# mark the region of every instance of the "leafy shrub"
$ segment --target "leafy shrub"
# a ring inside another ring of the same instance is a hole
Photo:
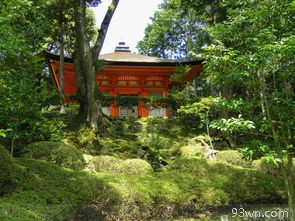
[[[6,149],[2,146],[0,144],[0,196],[10,191],[15,188],[15,183],[13,173],[15,169],[15,165],[13,159]]]
[[[98,156],[92,158],[89,163],[90,164],[90,168],[92,167],[95,171],[100,172],[106,172],[118,174],[128,174],[132,175],[137,174],[146,174],[152,171],[152,169],[151,165],[147,162],[143,160],[139,159],[128,159],[124,161],[118,158],[111,156]]]
[[[216,161],[222,163],[227,163],[239,166],[247,166],[249,163],[243,158],[243,154],[235,150],[225,150],[216,153]]]
[[[265,155],[266,154],[271,152],[271,148],[266,144],[259,140],[252,140],[240,146],[238,149],[244,156],[246,159],[251,160],[259,159]]]
[[[152,133],[147,136],[141,141],[143,146],[147,148],[146,152],[148,161],[150,162],[153,168],[153,169],[157,170],[161,169],[164,164],[165,164],[164,155],[167,150],[166,149],[169,140],[163,137],[158,135],[159,134]]]
[[[250,130],[255,128],[254,123],[253,121],[243,119],[241,113],[238,117],[238,118],[231,117],[230,119],[226,119],[222,118],[217,120],[213,120],[210,125],[210,127],[215,128],[223,132],[228,133],[239,132],[237,131],[245,132],[250,131]]]
[[[48,161],[56,165],[73,169],[78,169],[76,170],[82,169],[85,167],[86,163],[82,152],[74,147],[63,143],[55,142],[44,141],[42,142],[38,142],[30,144],[23,149],[22,154],[23,157],[43,160]]]
[[[214,108],[220,99],[221,98],[207,97],[203,97],[197,102],[191,103],[193,104],[188,104],[184,106],[181,106],[177,111],[181,118],[185,124],[188,124],[194,127],[198,121],[206,124],[209,117],[216,109],[217,108]]]

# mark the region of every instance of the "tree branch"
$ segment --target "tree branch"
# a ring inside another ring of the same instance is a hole
[[[98,35],[94,45],[92,49],[94,62],[95,61],[97,60],[102,48],[103,43],[105,39],[110,22],[120,0],[112,0],[112,3],[109,5],[107,13],[106,13],[102,23],[101,24],[100,28],[98,31]]]

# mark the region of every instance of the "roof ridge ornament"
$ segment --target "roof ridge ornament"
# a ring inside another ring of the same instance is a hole
[[[130,47],[125,45],[127,44],[123,41],[120,41],[116,47],[115,50],[115,52],[131,52]]]

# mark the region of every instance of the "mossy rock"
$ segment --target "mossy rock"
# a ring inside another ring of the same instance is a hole
[[[22,156],[27,158],[43,160],[50,162],[56,165],[64,167],[73,169],[80,170],[84,168],[86,164],[82,151],[79,150],[73,146],[58,142],[54,142],[45,141],[41,142],[38,142],[30,144],[24,148],[22,152]]]
[[[16,166],[13,159],[9,153],[4,147],[0,145],[0,196],[7,193],[11,191],[15,188],[15,183],[14,172],[16,168]]]
[[[92,158],[89,162],[89,168],[91,168],[98,172],[106,172],[115,173],[119,172],[120,165],[123,163],[123,160],[113,156],[104,155],[102,156],[97,156]]]
[[[239,152],[236,150],[225,150],[216,153],[216,161],[220,163],[226,163],[238,166],[244,166],[242,167],[249,166],[250,162],[246,161],[243,157],[243,154]]]
[[[128,174],[132,175],[137,174],[146,174],[152,171],[152,169],[151,165],[147,162],[143,160],[139,159],[131,159],[123,160],[113,156],[97,156],[92,158],[89,162],[89,168],[90,168],[98,172],[104,172],[116,174]]]
[[[198,143],[197,144],[184,146],[180,148],[180,150],[181,156],[186,157],[198,156],[199,157],[205,157],[206,151],[205,147]]]
[[[120,171],[121,173],[133,175],[138,174],[146,174],[152,172],[153,170],[151,166],[147,161],[139,159],[128,159],[124,161],[123,162],[120,167]]]

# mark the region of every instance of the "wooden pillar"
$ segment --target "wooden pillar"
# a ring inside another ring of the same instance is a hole
[[[167,87],[163,93],[163,97],[166,97],[164,98],[168,97],[168,90]],[[166,108],[166,117],[170,117],[170,108]]]
[[[117,107],[116,106],[115,102],[113,102],[110,107],[110,115],[113,116],[119,116],[119,108]],[[116,96],[118,94],[114,91],[111,91],[109,94],[112,96]]]
[[[144,102],[139,102],[138,105],[138,116],[145,117],[149,116],[149,110],[145,107]],[[146,92],[142,92],[138,95],[141,97],[148,97],[148,93]]]

